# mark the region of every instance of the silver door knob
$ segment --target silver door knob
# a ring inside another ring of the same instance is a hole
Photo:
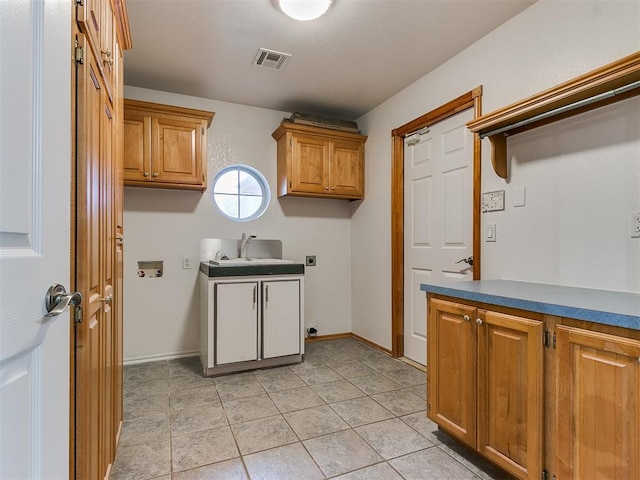
[[[113,295],[111,294],[106,297],[99,298],[101,299],[99,300],[107,304],[111,305],[111,304],[113,300]]]
[[[149,172],[146,172],[146,170],[143,174],[144,177],[148,177],[149,176]]]
[[[45,316],[50,317],[60,315],[69,305],[76,306],[80,305],[82,300],[82,296],[80,292],[71,292],[67,293],[65,287],[59,284],[55,284],[50,286],[45,296],[45,306],[48,312]]]
[[[473,257],[467,257],[469,258],[465,258],[458,260],[460,261],[455,262],[456,264],[463,263],[463,262],[469,264],[467,265],[472,266],[473,264]]]
[[[483,323],[482,319],[478,318],[476,320],[477,325],[482,325]]]
[[[466,322],[470,321],[470,316],[468,315],[464,315],[463,317],[464,321],[468,321]]]
[[[157,178],[159,174],[157,173],[159,172],[155,172],[151,175],[155,178],[156,176]]]

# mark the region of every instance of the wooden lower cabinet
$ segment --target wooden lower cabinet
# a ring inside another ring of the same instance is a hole
[[[543,468],[543,322],[537,319],[491,311],[462,303],[432,298],[429,302],[428,331],[428,417],[448,433],[518,478],[525,479],[540,479]]]
[[[558,479],[602,480],[611,479],[640,479],[640,340],[561,325],[556,328],[557,346],[557,401],[558,417],[556,448]]]
[[[640,480],[640,331],[503,307],[431,294],[428,298],[427,336],[428,356],[427,416],[449,434],[519,479],[594,480]]]

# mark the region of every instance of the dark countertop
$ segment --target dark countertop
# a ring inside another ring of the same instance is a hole
[[[276,264],[229,266],[225,266],[215,265],[208,262],[201,262],[199,270],[209,277],[225,277],[248,276],[277,275],[300,275],[305,273],[305,265],[293,263],[280,264]]]
[[[482,280],[478,281],[455,282],[443,284],[421,284],[421,291],[485,303],[598,323],[640,330],[640,294],[634,293],[573,287],[505,280]]]

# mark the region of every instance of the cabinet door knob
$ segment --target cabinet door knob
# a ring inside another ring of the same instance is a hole
[[[327,187],[323,188],[327,191],[329,190],[329,187]]]
[[[464,321],[468,321],[466,322],[470,321],[470,316],[468,315],[464,315],[463,317]]]
[[[149,172],[144,172],[143,175],[144,177],[148,177],[149,176]]]
[[[152,176],[155,178],[156,177],[158,177],[158,172],[154,172]]]
[[[331,190],[335,190],[335,187],[333,186],[332,185]]]
[[[482,319],[478,318],[476,320],[477,325],[482,325],[483,323]]]

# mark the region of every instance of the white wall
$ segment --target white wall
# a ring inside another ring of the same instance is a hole
[[[483,141],[483,191],[506,189],[507,208],[504,212],[483,214],[482,221],[497,223],[497,242],[490,246],[482,244],[483,278],[505,278],[640,292],[640,240],[628,238],[629,213],[640,210],[640,151],[638,103],[625,102],[588,117],[579,117],[510,139],[510,180],[506,182],[495,175],[490,166],[488,140]],[[366,177],[367,199],[352,215],[352,323],[354,332],[388,348],[391,344],[390,223],[391,130],[449,101],[479,85],[484,85],[483,112],[489,112],[640,50],[640,1],[563,1],[541,0],[444,64],[359,119],[359,126],[369,138],[366,147]],[[520,186],[527,187],[527,206],[518,208],[511,207],[513,189]]]
[[[184,191],[125,188],[124,356],[126,361],[163,357],[195,352],[198,347],[199,293],[197,288],[199,249],[200,238],[240,238],[242,232],[256,231],[258,238],[283,240],[283,257],[304,263],[305,255],[317,255],[317,266],[305,269],[305,319],[307,325],[316,324],[321,335],[351,331],[351,225],[352,205],[345,201],[298,198],[278,198],[273,194],[270,206],[262,217],[249,223],[239,224],[226,219],[215,210],[210,189],[203,193]],[[125,97],[135,99],[213,111],[216,115],[208,132],[208,176],[210,185],[215,174],[221,167],[234,163],[243,163],[255,167],[264,174],[273,192],[276,180],[276,144],[270,135],[288,113],[126,86]],[[138,260],[164,260],[164,276],[160,278],[141,278],[136,275]],[[189,256],[194,266],[191,270],[182,270],[182,256]]]

